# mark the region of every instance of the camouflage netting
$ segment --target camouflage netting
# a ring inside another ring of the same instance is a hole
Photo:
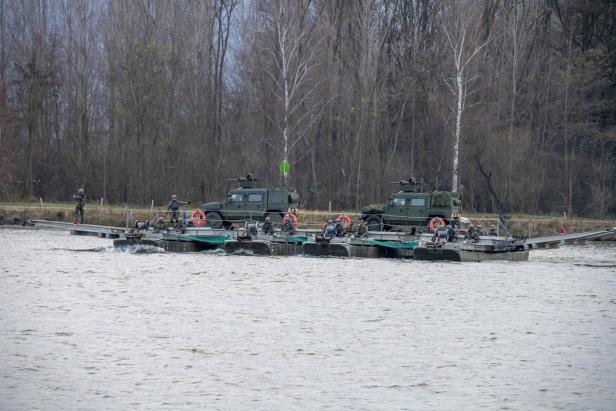
[[[431,207],[451,207],[452,197],[452,196],[450,192],[446,192],[442,191],[444,192],[433,192],[431,198]]]

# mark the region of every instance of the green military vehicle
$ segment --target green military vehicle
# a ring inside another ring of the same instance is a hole
[[[202,210],[205,214],[205,225],[212,228],[230,227],[234,223],[243,223],[248,220],[263,220],[269,216],[274,226],[279,226],[282,222],[285,213],[294,208],[298,208],[299,196],[295,190],[286,188],[257,188],[256,183],[259,180],[250,175],[230,180],[239,182],[240,187],[230,190],[224,201],[207,203],[202,205]]]
[[[408,180],[402,180],[395,183],[400,185],[401,190],[391,195],[389,201],[385,204],[374,204],[361,208],[361,218],[365,221],[369,231],[381,231],[390,230],[395,226],[410,226],[414,233],[418,227],[427,227],[432,219],[438,217],[444,220],[445,224],[450,224],[456,228],[459,224],[459,217],[461,202],[455,194],[443,191],[437,192],[421,192],[421,185],[412,177]]]

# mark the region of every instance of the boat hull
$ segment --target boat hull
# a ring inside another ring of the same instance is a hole
[[[302,251],[304,255],[313,256],[320,256],[343,257],[352,257],[351,253],[350,246],[344,243],[312,242],[305,242],[302,247]]]
[[[252,240],[241,241],[239,240],[232,240],[224,242],[224,249],[226,253],[231,254],[241,254],[266,255],[271,255],[270,243],[268,241]]]
[[[529,257],[529,250],[503,251],[494,252],[461,250],[459,248],[431,247],[417,247],[414,251],[414,258],[418,260],[431,261],[449,261],[470,262],[493,261],[503,260],[504,261],[526,261]]]

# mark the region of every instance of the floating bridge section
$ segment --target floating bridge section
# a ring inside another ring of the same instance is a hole
[[[610,227],[604,229],[578,233],[574,233],[539,237],[528,238],[523,240],[518,240],[523,244],[527,245],[529,249],[551,248],[555,248],[565,244],[569,245],[582,243],[586,241],[613,235],[616,235],[616,227]]]
[[[161,232],[153,231],[143,231],[139,238],[158,245],[167,251],[178,252],[192,252],[220,248],[224,249],[229,253],[235,253],[242,250],[257,254],[280,255],[321,255],[351,257],[412,258],[420,238],[404,232],[368,232],[367,237],[357,238],[348,237],[333,239],[329,242],[316,242],[315,235],[322,230],[310,229],[298,229],[293,237],[281,235],[271,236],[259,235],[251,240],[240,239],[240,235],[244,230],[232,230],[191,227],[178,231]],[[508,245],[528,250],[546,248],[555,248],[561,245],[582,243],[586,241],[616,235],[616,226],[603,229],[585,232],[520,239],[508,239]],[[67,230],[76,235],[88,235],[117,240],[118,244],[132,241],[138,244],[140,240],[132,240],[132,234],[123,228],[42,220],[32,220],[36,227]],[[494,237],[481,237],[486,240],[494,240]]]
[[[56,229],[64,230],[68,230],[75,235],[87,235],[111,239],[118,238],[125,233],[125,228],[86,224],[80,224],[42,220],[32,220],[36,227]]]

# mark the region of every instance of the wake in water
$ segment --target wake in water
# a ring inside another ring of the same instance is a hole
[[[150,245],[127,245],[129,246],[115,247],[113,249],[114,252],[124,253],[137,254],[146,254],[159,253],[163,253],[166,251],[162,248]]]
[[[104,247],[98,246],[100,247],[86,248],[82,249],[66,248],[52,248],[53,251],[62,251],[81,252],[102,252],[109,251],[114,247],[108,246],[109,247]]]

